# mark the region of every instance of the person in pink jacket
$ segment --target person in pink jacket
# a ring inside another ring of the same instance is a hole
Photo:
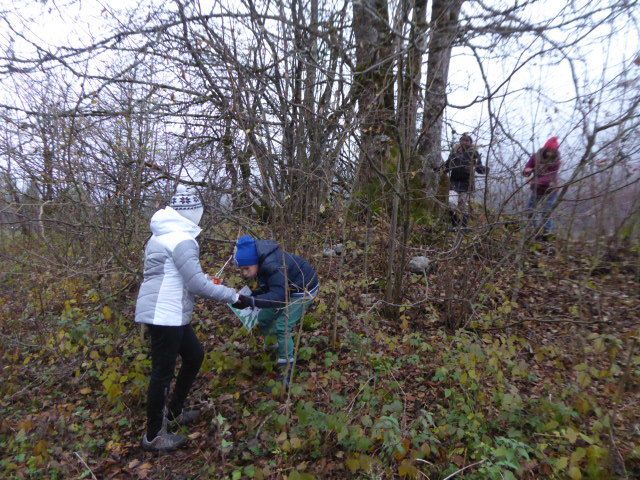
[[[553,224],[548,215],[554,207],[557,197],[558,174],[560,167],[560,154],[558,137],[555,136],[548,139],[544,146],[530,157],[524,169],[523,174],[525,177],[534,176],[530,182],[531,190],[531,195],[528,204],[528,208],[534,223],[536,230],[540,228],[541,218],[546,220],[542,227],[545,235],[549,234],[553,229]]]

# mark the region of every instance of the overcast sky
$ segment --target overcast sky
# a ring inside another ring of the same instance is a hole
[[[531,152],[550,136],[558,135],[569,150],[581,146],[581,132],[576,130],[579,120],[576,110],[576,90],[569,62],[558,51],[549,53],[527,64],[513,76],[513,71],[528,57],[549,44],[533,35],[526,35],[509,41],[497,49],[484,50],[483,38],[471,40],[478,50],[487,79],[492,90],[504,83],[492,105],[493,109],[516,138]],[[141,12],[145,12],[155,4],[152,0],[139,2],[129,1],[65,0],[40,2],[32,0],[13,1],[3,8],[5,20],[0,25],[0,47],[6,49],[14,37],[13,48],[18,55],[32,53],[33,49],[10,33],[9,25],[36,43],[52,46],[82,46],[92,38],[99,38],[118,28],[125,17],[120,11],[138,5]],[[628,70],[628,76],[637,80],[640,69],[631,62],[639,53],[639,33],[631,15],[626,15],[595,29],[577,45],[565,51],[574,61],[574,73],[579,83],[581,95],[597,90],[604,84],[619,76],[622,71]],[[468,47],[459,47],[454,50],[449,76],[450,86],[449,103],[459,106],[467,105],[487,94],[478,63]],[[487,101],[463,109],[447,108],[445,134],[449,139],[453,128],[458,134],[468,130],[478,137],[478,143],[486,147],[489,137],[489,118]],[[550,0],[535,5],[522,16],[533,21],[545,21],[551,26],[567,7],[568,3]],[[547,32],[548,38],[561,44],[568,43],[570,32],[561,29]],[[5,102],[13,99],[12,85],[5,80],[0,85]],[[475,16],[479,7],[472,1],[464,5],[466,16]],[[604,110],[619,107],[610,96],[600,99]],[[594,2],[571,2],[585,8]],[[490,1],[486,4],[500,6],[506,2]],[[202,2],[203,11],[207,11],[211,2]],[[166,8],[174,8],[168,3],[155,1]]]

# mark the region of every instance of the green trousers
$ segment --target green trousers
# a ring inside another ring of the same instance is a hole
[[[272,308],[261,309],[258,316],[257,323],[261,333],[267,337],[276,337],[278,350],[278,364],[284,364],[293,362],[294,358],[294,342],[292,333],[293,329],[300,321],[309,305],[313,302],[314,297],[300,297],[292,296],[289,304],[285,307],[276,309]]]

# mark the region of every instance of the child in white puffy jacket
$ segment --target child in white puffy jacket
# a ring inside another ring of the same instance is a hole
[[[233,304],[239,300],[235,289],[215,284],[203,273],[199,259],[199,246],[196,239],[202,229],[198,226],[204,209],[197,192],[180,187],[172,198],[170,205],[154,214],[150,224],[152,235],[145,248],[144,279],[137,298],[135,322],[147,324],[151,339],[152,370],[149,384],[147,404],[147,430],[142,441],[143,449],[159,451],[172,451],[187,442],[183,436],[172,434],[162,429],[165,400],[173,376],[178,355],[182,358],[182,365],[177,378],[168,411],[168,421],[184,425],[195,421],[200,413],[194,410],[183,410],[183,405],[203,361],[204,351],[190,324],[195,296],[201,296],[223,303]]]

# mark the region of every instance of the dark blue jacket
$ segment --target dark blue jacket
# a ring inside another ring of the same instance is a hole
[[[262,308],[281,308],[286,304],[287,294],[287,287],[284,283],[288,283],[288,290],[290,294],[313,290],[319,283],[317,274],[313,267],[304,259],[296,255],[284,252],[276,241],[269,240],[256,240],[256,247],[258,255],[258,271],[257,278],[260,284],[260,289],[252,293],[256,306]]]

